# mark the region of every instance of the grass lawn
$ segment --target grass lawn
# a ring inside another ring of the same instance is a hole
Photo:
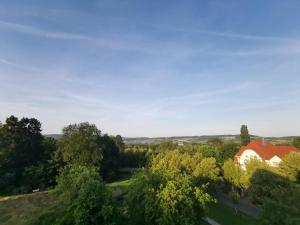
[[[113,197],[119,198],[120,197],[125,193],[129,185],[131,184],[132,180],[133,179],[128,179],[126,180],[118,181],[107,184],[107,186],[111,189]]]
[[[243,213],[239,211],[236,214],[235,210],[229,207],[219,203],[215,204],[213,204],[209,205],[208,210],[208,217],[212,218],[213,219],[222,225],[256,225],[258,222],[258,220]]]
[[[110,183],[107,184],[108,187],[113,188],[119,187],[122,188],[128,187],[131,183],[132,181],[131,179],[127,179],[127,180],[118,181]]]
[[[24,225],[28,223],[32,218],[38,216],[41,211],[41,209],[49,206],[54,201],[47,191],[37,193],[21,195],[4,197],[0,197],[0,225]]]

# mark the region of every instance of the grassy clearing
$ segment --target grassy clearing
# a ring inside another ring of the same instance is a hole
[[[54,200],[50,194],[49,196],[49,192],[41,192],[37,193],[21,195],[4,197],[0,197],[0,225],[23,225],[27,224],[32,218],[36,217],[40,214],[43,209],[53,204]]]
[[[121,187],[119,188],[124,188],[128,187],[131,183],[132,181],[131,179],[127,179],[127,180],[118,181],[107,184],[108,187],[112,188]]]
[[[208,209],[208,217],[212,218],[213,219],[223,225],[256,225],[259,221],[239,211],[235,212],[235,210],[229,207],[219,203],[216,204],[211,204]]]
[[[132,179],[128,179],[126,180],[118,181],[107,184],[107,186],[111,189],[113,197],[117,198],[122,197],[123,194],[126,193],[128,186],[131,184],[132,180]]]

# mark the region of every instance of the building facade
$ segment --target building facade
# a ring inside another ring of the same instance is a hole
[[[268,164],[275,167],[279,166],[280,163],[285,155],[290,152],[300,152],[298,149],[292,146],[276,146],[263,140],[253,140],[246,146],[242,146],[240,150],[236,153],[235,157],[235,161],[244,169],[248,160],[255,158],[259,160],[264,161]]]

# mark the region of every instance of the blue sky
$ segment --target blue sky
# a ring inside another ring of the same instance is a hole
[[[243,1],[237,0],[154,1],[130,0],[109,1],[88,0],[54,0],[48,1],[30,0],[24,1],[0,0],[0,121],[12,114],[22,117],[36,117],[43,123],[43,133],[60,133],[63,126],[73,123],[88,121],[95,124],[104,132],[126,136],[166,136],[181,135],[232,134],[238,133],[241,124],[247,124],[251,133],[266,136],[300,135],[300,1],[296,0]]]

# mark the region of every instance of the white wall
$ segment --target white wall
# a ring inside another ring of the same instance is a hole
[[[269,165],[276,167],[278,167],[281,161],[282,161],[281,158],[277,157],[279,156],[275,156],[273,157],[269,160],[268,161]]]
[[[256,158],[260,160],[262,160],[262,158],[254,151],[250,149],[246,149],[246,151],[245,149],[239,159],[240,166],[244,169],[245,169],[245,165],[247,161],[251,159]]]

